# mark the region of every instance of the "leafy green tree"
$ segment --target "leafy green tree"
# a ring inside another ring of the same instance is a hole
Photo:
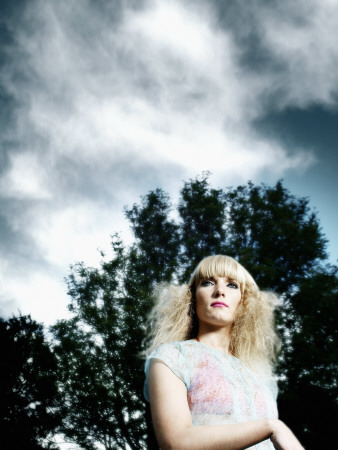
[[[143,362],[139,354],[144,347],[146,315],[151,306],[151,291],[157,282],[170,281],[177,266],[178,240],[178,226],[168,216],[171,207],[168,196],[159,189],[143,198],[141,204],[125,210],[137,242],[127,250],[115,235],[112,241],[113,257],[109,262],[102,262],[100,269],[86,268],[81,263],[74,266],[68,282],[71,299],[70,309],[74,314],[74,320],[58,322],[53,328],[56,341],[55,351],[58,357],[60,374],[60,389],[64,394],[63,421],[63,434],[86,449],[95,449],[98,442],[106,449],[129,447],[135,449],[155,447],[154,435],[146,431],[151,428],[150,411],[142,396],[144,379]]]
[[[246,185],[230,189],[226,192],[226,203],[228,212],[225,225],[227,231],[224,251],[238,259],[252,274],[261,288],[275,289],[280,294],[291,291],[291,287],[295,285],[311,272],[312,268],[318,265],[320,261],[326,258],[326,240],[321,232],[318,220],[315,213],[311,211],[308,205],[309,200],[305,198],[295,198],[279,181],[273,188],[265,185],[256,186],[250,182]]]
[[[0,444],[1,448],[14,450],[19,449],[32,450],[57,448],[52,444],[51,438],[59,423],[58,406],[58,397],[56,379],[56,361],[44,336],[43,326],[32,320],[30,316],[21,315],[7,320],[0,318],[0,337],[1,341],[0,354],[1,367],[0,376]]]
[[[131,303],[125,296],[123,279],[126,261],[122,244],[115,236],[113,240],[114,255],[111,261],[102,264],[101,270],[83,267],[83,264],[76,264],[69,278],[69,293],[73,299],[69,309],[74,313],[74,319],[61,321],[53,327],[56,340],[55,350],[59,363],[59,372],[60,390],[63,395],[63,422],[62,431],[69,440],[78,443],[83,449],[96,449],[99,442],[106,449],[123,448],[127,445],[132,448],[137,448],[138,442],[142,443],[146,428],[140,418],[140,398],[133,393],[134,374],[130,377],[132,369],[125,360],[126,347],[131,348],[124,335],[126,312]],[[132,349],[136,358],[138,349]],[[132,339],[131,333],[128,338]]]
[[[205,173],[202,177],[198,177],[185,183],[180,193],[180,200],[178,206],[178,211],[181,219],[180,226],[181,250],[180,254],[181,272],[180,281],[187,282],[194,268],[202,258],[207,255],[222,253],[225,237],[226,230],[224,226],[226,214],[226,207],[225,194],[220,188],[219,190],[210,188],[207,177],[209,173]]]
[[[336,267],[317,268],[311,275],[300,282],[295,293],[287,298],[283,306],[288,312],[285,316],[284,325],[289,332],[289,340],[280,363],[279,371],[283,376],[280,382],[279,408],[281,416],[291,424],[296,433],[302,436],[302,444],[308,449],[335,448],[337,442],[336,433],[336,425],[338,421],[338,349],[337,345],[338,335],[338,280]]]
[[[110,259],[104,256],[100,269],[88,268],[81,264],[75,264],[68,280],[71,301],[70,308],[74,315],[72,320],[59,322],[54,328],[56,343],[55,349],[60,367],[60,390],[63,394],[63,431],[66,436],[86,449],[95,449],[98,441],[107,449],[117,448],[148,449],[156,448],[148,405],[143,399],[143,361],[138,356],[145,346],[146,316],[152,305],[151,291],[156,284],[162,282],[187,282],[192,270],[200,259],[210,254],[223,253],[236,257],[253,274],[261,288],[275,289],[281,297],[283,304],[278,319],[279,330],[287,343],[280,359],[281,389],[280,401],[282,418],[298,431],[301,439],[311,439],[320,430],[307,413],[293,415],[295,401],[307,402],[312,397],[324,399],[323,419],[331,423],[325,411],[335,417],[336,373],[332,363],[336,355],[334,347],[335,338],[334,319],[319,330],[318,322],[326,323],[330,308],[334,318],[337,314],[336,296],[337,274],[334,268],[324,267],[326,241],[321,231],[316,214],[310,210],[307,199],[296,198],[279,182],[274,186],[249,184],[224,190],[211,188],[206,174],[183,184],[177,208],[178,220],[174,220],[169,197],[160,189],[150,192],[125,212],[135,238],[134,243],[127,249],[116,235],[112,241],[113,255]],[[321,285],[326,286],[322,307],[318,309],[313,290]],[[314,364],[313,352],[316,345],[324,347],[325,357],[317,357],[318,366]],[[307,308],[307,303],[317,306],[317,313],[312,316]]]
[[[172,282],[173,275],[178,267],[178,258],[180,238],[178,225],[170,218],[171,206],[169,196],[160,189],[156,190],[143,197],[140,205],[134,204],[132,208],[125,208],[125,215],[129,219],[134,236],[136,241],[132,248],[128,276],[134,276],[130,271],[137,269],[136,276],[142,275],[142,282],[147,291],[145,295],[149,296],[149,289],[153,287],[157,283],[165,281]],[[138,295],[138,292],[130,292],[131,295]]]

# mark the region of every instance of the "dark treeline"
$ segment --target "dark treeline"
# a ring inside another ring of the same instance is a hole
[[[204,256],[220,253],[234,256],[250,271],[262,289],[274,289],[279,295],[282,303],[275,320],[284,345],[278,361],[280,418],[291,427],[307,450],[335,448],[338,417],[337,349],[338,331],[338,286],[337,267],[326,264],[326,240],[319,226],[317,215],[310,210],[307,199],[295,197],[279,182],[274,186],[248,184],[234,188],[212,189],[206,175],[184,183],[177,206],[172,207],[169,196],[160,189],[150,192],[125,212],[135,238],[134,243],[127,248],[117,234],[112,236],[112,255],[103,255],[100,268],[90,268],[81,263],[73,265],[67,281],[72,319],[59,321],[51,328],[53,339],[47,344],[42,326],[25,316],[1,321],[1,408],[0,444],[3,449],[55,449],[49,438],[55,433],[62,433],[67,441],[78,444],[82,449],[95,450],[99,442],[106,449],[157,449],[152,429],[149,408],[143,398],[143,362],[139,355],[146,343],[146,317],[152,305],[152,289],[160,282],[187,282],[192,269]]]
[[[55,431],[61,424],[61,417],[59,411],[61,397],[58,392],[57,377],[57,361],[50,347],[45,338],[43,326],[35,322],[28,316],[20,316],[5,320],[0,318],[0,361],[1,365],[0,380],[0,448],[4,450],[38,450],[47,448],[51,450],[58,447],[52,446],[52,438]]]

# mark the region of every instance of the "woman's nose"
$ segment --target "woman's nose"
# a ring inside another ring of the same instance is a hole
[[[215,295],[216,297],[220,297],[225,296],[225,290],[223,286],[219,285],[216,286]]]

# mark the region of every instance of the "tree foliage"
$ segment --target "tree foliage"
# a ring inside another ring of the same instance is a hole
[[[127,445],[134,449],[144,439],[145,429],[141,412],[143,403],[139,396],[133,394],[133,385],[140,374],[129,363],[131,357],[129,351],[136,359],[138,350],[133,347],[134,336],[128,328],[128,311],[132,303],[127,297],[123,283],[123,273],[126,269],[126,260],[121,243],[116,237],[113,241],[114,255],[113,260],[102,264],[101,270],[84,267],[82,263],[75,265],[69,280],[69,293],[73,299],[70,308],[74,315],[74,320],[60,321],[53,328],[57,343],[55,351],[59,361],[59,378],[63,399],[63,432],[68,439],[76,442],[84,449],[95,449],[98,442],[107,449],[123,448]],[[140,305],[135,304],[135,312]],[[130,433],[131,428],[134,432]]]
[[[313,436],[319,432],[318,425],[307,411],[295,414],[295,403],[308,406],[314,398],[322,415],[322,422],[337,420],[337,369],[333,362],[337,356],[335,343],[337,337],[334,325],[337,320],[337,273],[335,268],[324,266],[326,241],[321,231],[316,214],[310,210],[307,199],[295,197],[279,182],[274,186],[248,184],[224,190],[211,188],[206,174],[183,184],[175,215],[168,195],[159,189],[150,192],[125,212],[135,238],[134,244],[126,248],[117,235],[112,238],[113,257],[104,257],[100,268],[89,268],[80,263],[73,266],[68,282],[73,319],[57,323],[53,329],[55,336],[55,351],[59,362],[60,390],[63,395],[63,432],[69,439],[90,450],[97,448],[98,441],[105,449],[128,448],[156,448],[148,406],[142,396],[143,380],[143,360],[138,356],[145,346],[146,316],[152,305],[151,291],[159,282],[188,282],[189,276],[198,261],[209,254],[224,253],[236,257],[253,274],[261,288],[275,289],[283,301],[278,320],[279,329],[286,343],[280,359],[281,391],[280,401],[282,417],[291,427],[295,427],[306,448],[321,448],[313,446]],[[329,431],[326,438],[330,442]]]
[[[155,444],[153,434],[147,431],[151,429],[149,407],[145,407],[142,391],[144,377],[142,360],[139,355],[144,344],[146,315],[151,306],[151,291],[155,284],[163,280],[170,281],[177,265],[178,227],[167,216],[170,210],[169,198],[160,189],[145,196],[140,206],[136,205],[126,211],[136,238],[135,244],[126,250],[118,237],[114,236],[112,242],[114,256],[109,262],[102,262],[101,269],[87,268],[80,264],[75,265],[68,281],[70,295],[72,299],[70,309],[74,314],[74,321],[61,321],[53,327],[57,344],[55,350],[59,360],[61,388],[64,394],[64,422],[63,431],[66,436],[86,449],[95,449],[97,441],[107,449],[124,448],[128,446],[133,449],[154,448]]]
[[[305,447],[310,449],[335,448],[337,440],[335,430],[338,417],[338,349],[337,345],[338,333],[338,280],[336,267],[328,267],[315,269],[308,277],[300,281],[296,291],[293,295],[289,295],[283,306],[287,312],[284,317],[283,324],[289,336],[280,364],[279,371],[283,376],[280,385],[279,407],[281,416],[292,425],[295,432],[302,436]]]
[[[170,282],[178,266],[178,254],[180,237],[178,225],[170,218],[171,206],[169,196],[160,189],[156,190],[143,197],[140,205],[134,204],[132,208],[125,208],[125,215],[129,219],[134,236],[136,240],[135,244],[132,248],[131,254],[132,258],[129,265],[129,271],[135,270],[137,265],[137,271],[136,275],[142,274],[142,281],[145,285],[147,289],[147,297],[150,289],[155,283],[166,281]],[[134,276],[130,272],[129,275]]]
[[[187,282],[193,269],[203,257],[207,255],[222,253],[226,234],[226,229],[224,226],[226,215],[226,201],[225,194],[220,188],[219,190],[210,188],[206,175],[202,177],[185,183],[182,189],[178,206],[178,210],[180,217],[180,229],[181,251],[179,256],[181,268],[181,281]]]
[[[0,446],[4,449],[20,449],[35,450],[47,448],[55,448],[49,440],[59,424],[58,405],[58,397],[56,379],[56,361],[44,337],[43,326],[32,320],[30,316],[21,315],[7,320],[0,318],[0,327],[1,349],[0,359],[1,363],[0,380],[1,401],[0,405]]]
[[[296,284],[310,273],[310,270],[326,257],[326,240],[323,236],[315,213],[311,212],[306,198],[295,198],[279,181],[273,188],[264,185],[256,186],[249,182],[247,185],[230,189],[226,192],[228,211],[226,224],[227,234],[224,250],[235,257],[250,271],[261,288],[275,289],[279,293],[289,292],[291,286]]]

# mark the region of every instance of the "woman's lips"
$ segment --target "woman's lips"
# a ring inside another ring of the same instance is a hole
[[[228,307],[228,305],[223,302],[218,301],[213,303],[210,305],[213,307]]]

